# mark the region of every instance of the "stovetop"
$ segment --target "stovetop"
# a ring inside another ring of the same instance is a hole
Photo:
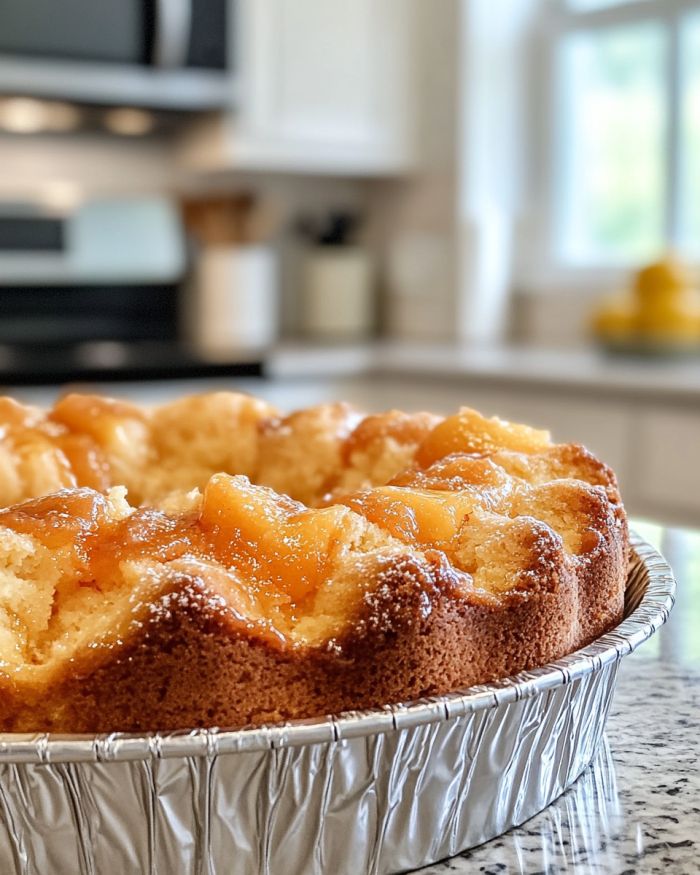
[[[259,350],[232,350],[216,356],[206,355],[177,341],[138,341],[122,342],[101,341],[75,344],[11,345],[0,345],[0,385],[42,385],[51,383],[173,379],[177,378],[262,376],[264,372],[264,353]]]

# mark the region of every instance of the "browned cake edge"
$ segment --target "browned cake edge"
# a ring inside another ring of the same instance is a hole
[[[442,694],[501,678],[551,661],[586,645],[622,620],[628,559],[628,538],[624,515],[620,508],[616,524],[606,530],[599,546],[583,559],[573,560],[550,543],[550,555],[543,555],[526,590],[511,592],[496,600],[463,593],[453,570],[435,555],[406,560],[384,572],[364,600],[362,610],[343,637],[320,648],[283,648],[250,634],[213,596],[205,580],[174,574],[120,647],[101,655],[93,653],[88,663],[72,662],[33,701],[13,690],[8,676],[0,687],[4,731],[104,732],[170,730],[204,726],[238,727],[262,722],[319,716]]]

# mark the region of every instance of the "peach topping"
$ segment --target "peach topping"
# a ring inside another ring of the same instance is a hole
[[[263,487],[254,486],[246,478],[215,475],[205,487],[199,524],[210,540],[217,557],[226,564],[239,568],[254,579],[268,581],[273,589],[288,596],[293,602],[298,602],[317,588],[326,577],[337,546],[347,540],[347,525],[352,514],[348,509],[337,505],[321,509],[312,509]]]
[[[120,561],[147,558],[165,562],[177,558],[188,552],[207,553],[207,545],[197,528],[195,520],[190,518],[174,519],[156,510],[143,508],[135,511],[123,519],[115,520],[110,517],[108,497],[85,487],[60,492],[24,503],[0,512],[0,525],[31,536],[45,546],[55,550],[68,550],[72,566],[82,586],[97,581],[107,584],[118,575]]]
[[[471,409],[464,408],[457,414],[446,419],[434,428],[420,446],[416,455],[418,466],[425,467],[453,453],[487,453],[505,449],[523,452],[535,452],[549,446],[549,433],[494,418],[488,419]]]
[[[473,502],[468,495],[414,490],[387,486],[363,491],[338,499],[343,503],[402,542],[416,546],[429,546],[436,549],[447,550],[464,522],[473,510]]]
[[[122,426],[120,421],[127,417],[134,419],[143,417],[138,408],[108,399],[71,394],[60,400],[48,417],[31,407],[24,406],[8,398],[0,398],[0,428],[3,438],[7,438],[15,448],[20,459],[51,457],[60,476],[60,484],[67,487],[79,485],[105,491],[111,486],[113,480],[104,450],[108,447]]]
[[[60,492],[0,512],[0,525],[33,537],[48,548],[68,550],[77,584],[109,587],[118,577],[121,562],[142,559],[169,562],[187,555],[206,560],[214,560],[246,577],[264,604],[300,603],[326,580],[339,548],[352,539],[351,511],[342,505],[313,510],[268,489],[251,485],[246,477],[222,475],[213,476],[204,491],[199,512],[172,517],[156,509],[139,508],[120,520],[109,519],[107,497],[86,488]]]

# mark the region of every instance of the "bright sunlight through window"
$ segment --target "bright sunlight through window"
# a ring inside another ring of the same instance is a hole
[[[553,213],[555,230],[553,244],[557,261],[573,266],[631,265],[651,260],[671,246],[689,256],[700,257],[700,5],[684,0],[568,0],[556,33],[554,49],[555,101]]]

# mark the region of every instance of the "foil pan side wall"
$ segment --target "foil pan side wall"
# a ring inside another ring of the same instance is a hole
[[[1,764],[0,778],[0,873],[60,873],[147,872],[153,875],[249,875],[287,873],[350,875],[365,872],[381,875],[416,868],[482,842],[531,817],[565,790],[594,758],[611,700],[618,663],[612,661],[599,671],[536,696],[444,721],[391,732],[304,746],[179,759],[92,763]]]

